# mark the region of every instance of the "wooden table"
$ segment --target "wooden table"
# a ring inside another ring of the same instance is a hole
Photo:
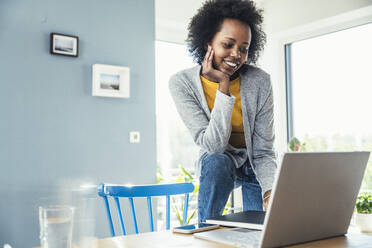
[[[158,248],[211,248],[229,248],[234,247],[218,243],[203,240],[195,238],[191,235],[181,234],[175,234],[170,231],[159,231],[161,232],[145,233],[136,235],[120,236],[98,240],[96,248],[132,248],[136,247],[145,248],[149,247]],[[365,248],[372,247],[372,235],[362,234],[355,232],[346,235],[319,241],[310,242],[304,244],[291,246],[291,248],[337,248]]]

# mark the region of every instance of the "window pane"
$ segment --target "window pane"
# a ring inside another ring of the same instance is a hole
[[[168,83],[171,76],[181,70],[194,66],[191,58],[187,53],[187,49],[185,45],[158,41],[155,42],[156,75],[156,107],[157,141],[157,162],[162,174],[163,182],[174,182],[179,180],[182,175],[181,170],[177,167],[181,164],[192,176],[194,173],[194,163],[197,158],[199,150],[195,144],[179,116],[172,99],[168,87]],[[176,217],[174,209],[178,208],[182,215],[183,196],[177,197],[172,197],[172,201],[171,226],[177,226],[182,225]],[[165,200],[158,201],[158,230],[165,230]],[[197,194],[191,194],[189,201],[188,215],[190,217],[197,207]],[[194,214],[190,223],[197,221],[197,214]]]
[[[361,26],[293,43],[291,60],[292,64],[293,124],[293,134],[305,143],[308,151],[372,150],[372,72],[371,68],[372,48],[372,24]],[[370,159],[363,183],[362,188],[372,190],[372,163]]]
[[[179,165],[194,170],[194,163],[197,158],[198,153],[198,149],[180,118],[173,101],[169,92],[168,85],[169,80],[172,75],[181,70],[194,66],[192,59],[187,53],[187,49],[185,45],[159,41],[156,41],[156,98],[157,132],[157,160],[159,166],[166,175],[168,173]]]

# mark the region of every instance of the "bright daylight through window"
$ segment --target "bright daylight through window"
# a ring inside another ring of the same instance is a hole
[[[361,150],[372,151],[372,73],[371,69],[372,47],[372,24],[369,24],[293,43],[290,46],[291,55],[289,61],[292,74],[290,85],[292,96],[290,109],[294,110],[290,114],[292,121],[292,129],[289,133],[304,142],[307,151],[338,151]],[[371,156],[362,185],[362,190],[372,190],[372,161]]]
[[[186,46],[168,42],[156,41],[155,46],[156,56],[156,104],[157,138],[157,157],[158,173],[157,177],[158,183],[171,182],[193,181],[197,188],[197,182],[193,179],[194,171],[194,163],[197,158],[199,150],[192,139],[190,134],[184,125],[178,114],[168,88],[168,83],[171,76],[181,70],[194,66],[191,57],[188,55]],[[172,201],[171,226],[180,226],[182,223],[182,218],[183,214],[182,209],[183,195],[178,199],[172,196]],[[190,197],[189,202],[188,219],[189,223],[197,222],[197,217],[196,209],[197,203],[197,194],[193,193]],[[158,219],[158,230],[164,230],[164,218],[165,202],[159,202],[158,207],[159,212]]]
[[[157,159],[158,166],[161,170],[164,176],[168,178],[172,175],[179,165],[183,166],[189,170],[194,170],[194,163],[197,158],[199,149],[194,143],[189,132],[184,125],[178,114],[168,88],[168,83],[171,76],[181,70],[194,66],[194,64],[190,56],[188,55],[186,46],[168,42],[156,41],[156,104],[157,126]]]

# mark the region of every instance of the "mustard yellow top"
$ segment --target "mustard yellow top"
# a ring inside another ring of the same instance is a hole
[[[229,90],[231,95],[235,96],[235,103],[233,108],[231,121],[232,129],[231,135],[228,143],[237,148],[241,148],[246,147],[244,133],[244,128],[243,124],[242,111],[240,91],[240,77],[239,77],[230,82]],[[202,76],[200,76],[205,97],[210,111],[212,111],[214,104],[217,89],[218,91],[219,84],[211,81]]]

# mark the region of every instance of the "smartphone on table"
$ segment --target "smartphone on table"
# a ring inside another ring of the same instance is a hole
[[[190,234],[198,232],[200,232],[215,229],[219,228],[219,225],[215,224],[199,223],[195,224],[194,224],[177,227],[173,228],[173,232]]]

